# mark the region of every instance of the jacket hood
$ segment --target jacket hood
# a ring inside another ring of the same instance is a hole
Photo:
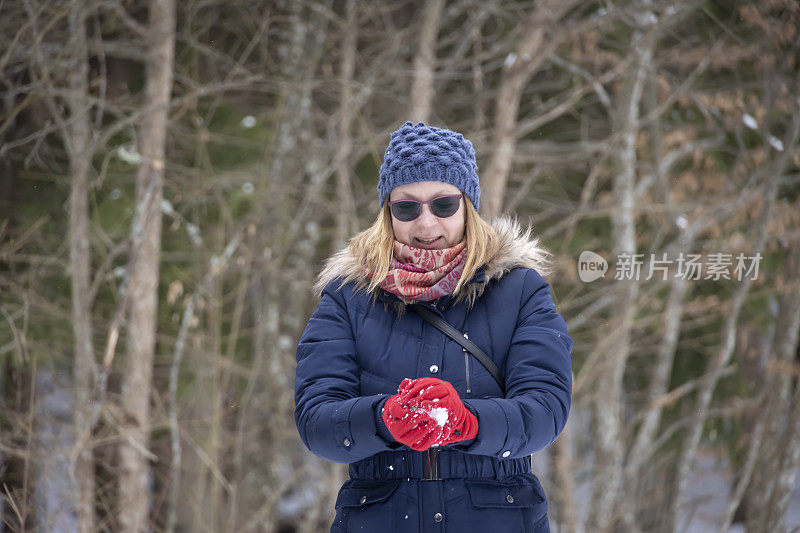
[[[520,267],[532,268],[544,277],[550,273],[549,258],[551,254],[539,244],[539,237],[533,237],[531,227],[523,231],[517,219],[507,215],[500,215],[489,223],[496,235],[499,249],[482,267],[484,276],[477,275],[455,295],[456,301],[466,301],[470,307],[482,293],[485,287],[490,281],[501,278],[505,274],[515,268]],[[340,279],[340,287],[349,282],[355,282],[357,290],[367,291],[370,280],[357,257],[351,254],[348,245],[328,258],[314,286],[314,296],[319,298],[324,287],[333,280]],[[376,289],[371,296],[376,297],[381,289]],[[404,307],[403,303],[398,301],[399,307]]]

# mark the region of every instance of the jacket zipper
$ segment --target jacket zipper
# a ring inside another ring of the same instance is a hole
[[[434,447],[430,447],[424,451],[425,454],[423,460],[423,480],[440,480],[438,464],[438,449]],[[433,309],[438,310],[436,299],[429,303]]]
[[[464,353],[465,360],[466,378],[466,393],[471,395],[470,376],[469,368],[470,358],[470,354],[466,351],[468,350],[461,348]],[[465,331],[464,337],[468,339],[468,335]]]

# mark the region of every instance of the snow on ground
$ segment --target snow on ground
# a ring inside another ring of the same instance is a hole
[[[732,489],[731,483],[732,473],[725,460],[716,458],[712,453],[700,452],[693,470],[694,478],[690,485],[689,501],[693,502],[692,506],[685,509],[680,530],[686,533],[706,533],[710,531],[716,532],[721,522],[721,517],[728,503],[728,498]],[[786,523],[788,532],[800,532],[800,467],[795,482],[795,487],[788,507]],[[591,483],[583,483],[577,487],[574,500],[579,505],[578,516],[581,522],[585,523],[588,507],[591,496]],[[534,471],[541,480],[548,498],[553,491],[547,487],[547,466],[549,462],[546,457],[547,451],[536,453],[534,460]],[[745,533],[743,524],[734,524],[728,529],[728,533]],[[551,531],[558,533],[557,524],[551,520]]]

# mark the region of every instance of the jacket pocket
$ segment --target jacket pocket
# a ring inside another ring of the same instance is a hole
[[[387,533],[395,531],[392,523],[395,519],[394,506],[391,496],[396,491],[403,479],[398,479],[383,481],[376,481],[354,480],[346,480],[339,492],[335,505],[337,514],[332,531],[348,532],[353,531],[381,531]]]
[[[475,513],[471,521],[488,519],[487,527],[493,521],[495,529],[500,528],[506,531],[535,532],[541,531],[538,526],[547,515],[547,504],[545,495],[537,478],[532,474],[522,474],[505,481],[481,480],[465,480],[471,506]]]
[[[534,485],[528,483],[522,484],[510,484],[499,482],[466,480],[466,485],[473,505],[477,507],[516,508],[532,507],[545,502],[543,495],[539,494]]]

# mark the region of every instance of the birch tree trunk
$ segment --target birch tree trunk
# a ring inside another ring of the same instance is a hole
[[[120,527],[125,532],[138,532],[150,530],[149,518],[151,499],[151,475],[147,457],[149,444],[150,402],[158,304],[158,287],[162,223],[160,205],[162,197],[165,163],[165,148],[170,96],[172,87],[175,33],[175,0],[151,0],[149,7],[149,36],[147,48],[144,104],[147,108],[142,121],[139,148],[142,159],[137,174],[137,208],[141,209],[143,229],[134,232],[132,253],[136,255],[131,274],[131,304],[128,335],[128,349],[122,386],[122,404],[126,417],[122,429],[122,443],[120,447],[121,469],[119,479]]]
[[[588,530],[603,531],[613,523],[613,515],[621,486],[624,449],[622,422],[622,380],[629,352],[638,291],[638,280],[633,275],[631,279],[617,280],[614,316],[603,364],[599,372],[593,404],[595,408],[594,439],[596,443],[593,472],[594,476]],[[632,48],[635,58],[617,99],[618,109],[615,119],[620,136],[620,147],[616,155],[616,172],[613,184],[615,208],[611,214],[615,256],[636,254],[636,239],[634,201],[637,162],[636,139],[639,128],[639,108],[645,79],[652,60],[652,41],[646,39],[640,30],[636,30],[632,39]]]
[[[620,510],[625,529],[631,531],[636,531],[638,507],[629,503],[640,502],[642,486],[649,460],[653,457],[654,445],[664,408],[676,354],[685,297],[689,287],[688,280],[675,276],[669,281],[669,291],[663,311],[663,327],[655,361],[652,367],[649,386],[646,394],[644,419],[636,432],[624,467],[623,486],[627,487],[629,498]],[[683,160],[680,156],[688,151],[689,144],[684,145],[665,155],[662,154],[661,121],[654,117],[650,124],[649,130],[651,149],[653,156],[651,179],[643,179],[653,183],[654,196],[669,206],[674,205],[674,198],[666,177],[674,163]],[[685,228],[668,253],[669,257],[681,256],[692,251],[698,233],[707,228],[715,219],[712,215],[696,222]],[[644,95],[648,114],[658,112],[658,103],[656,95],[657,71],[653,69],[646,73],[648,81]],[[663,220],[665,227],[669,225],[674,214],[668,210]],[[695,144],[710,148],[715,141],[704,140]]]
[[[413,77],[410,106],[410,120],[426,122],[429,120],[434,94],[434,74],[436,62],[436,46],[444,0],[430,0],[424,3],[424,8],[421,14],[421,23],[419,44],[413,63]]]
[[[94,377],[95,359],[92,341],[91,304],[90,297],[91,275],[91,252],[89,238],[88,174],[91,160],[90,137],[90,113],[88,83],[88,60],[85,18],[85,2],[81,0],[72,0],[69,14],[71,62],[69,85],[68,104],[71,117],[65,136],[65,144],[69,155],[71,178],[69,226],[72,314],[74,337],[74,360],[73,364],[75,429],[77,452],[74,473],[77,491],[75,495],[78,515],[77,527],[80,532],[94,531],[94,478],[91,441],[90,402]]]

